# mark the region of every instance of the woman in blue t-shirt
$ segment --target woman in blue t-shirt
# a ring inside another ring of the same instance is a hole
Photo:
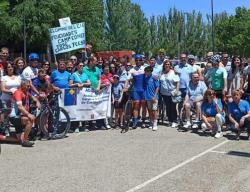
[[[207,128],[216,132],[215,137],[215,138],[219,138],[223,137],[223,134],[221,130],[222,125],[225,123],[225,115],[223,111],[223,108],[221,100],[216,98],[216,95],[213,89],[208,89],[205,93],[204,95],[203,102],[201,106],[202,116],[203,123],[202,124],[202,129],[207,129]]]
[[[83,70],[84,64],[82,63],[78,63],[77,68],[77,69],[70,77],[69,83],[69,87],[75,87],[77,88],[88,87],[90,86],[90,82],[88,77],[84,72],[83,74]]]
[[[244,100],[241,99],[242,95],[242,94],[241,90],[236,90],[232,92],[233,102],[229,103],[228,108],[229,116],[229,120],[232,125],[231,128],[237,130],[236,140],[239,140],[239,137],[242,130],[246,128],[248,133],[248,138],[249,140],[250,132],[250,106],[248,101]]]

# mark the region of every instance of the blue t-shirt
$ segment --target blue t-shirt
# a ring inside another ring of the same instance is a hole
[[[64,88],[68,88],[68,84],[71,74],[68,72],[67,71],[61,72],[57,70],[56,70],[52,72],[51,77],[50,79],[52,84],[57,87],[64,89]]]
[[[88,77],[85,73],[79,74],[77,71],[75,72],[70,76],[70,80],[73,80],[73,83],[86,83],[88,79]]]
[[[123,88],[123,84],[121,83],[116,83],[118,84],[113,84],[112,87],[112,93],[116,102],[117,101],[120,99]]]
[[[188,84],[190,80],[190,77],[191,75],[194,71],[192,66],[188,64],[177,64],[174,68],[175,72],[179,75],[180,79],[180,88],[187,88]]]
[[[241,103],[237,104],[234,102],[229,103],[228,108],[229,114],[231,114],[231,115],[235,120],[239,122],[241,118],[242,117],[248,113],[249,111],[250,113],[250,106],[248,102],[244,100],[240,100],[240,102]]]
[[[151,100],[154,98],[155,94],[155,91],[158,87],[159,89],[160,84],[159,86],[159,80],[156,79],[152,76],[146,77],[148,76],[144,76],[144,94],[145,100]],[[156,100],[158,96],[159,95],[157,95]]]
[[[201,109],[202,113],[209,117],[215,117],[218,112],[217,111],[215,102],[214,101],[211,103],[207,102],[203,102],[201,106]],[[223,105],[222,104],[221,99],[217,99],[218,107],[219,105],[220,109],[223,109]],[[223,113],[219,113],[224,116],[224,113],[222,112]]]
[[[203,82],[205,81],[199,81],[197,85],[193,84],[190,80],[190,82],[187,89],[190,100],[195,101],[198,99],[203,98],[203,96],[205,93],[207,89],[207,87],[205,83]]]

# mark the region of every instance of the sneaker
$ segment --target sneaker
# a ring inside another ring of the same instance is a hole
[[[192,127],[193,129],[197,129],[198,127],[197,123],[196,125],[195,123]]]
[[[201,126],[202,131],[206,131],[207,129],[207,127],[205,123],[202,123]]]
[[[81,132],[80,131],[79,128],[76,128],[74,132],[77,133]]]
[[[158,128],[157,125],[155,126],[153,126],[152,131],[157,131]]]
[[[175,128],[178,127],[178,124],[174,122],[173,122],[171,126],[171,128]]]
[[[111,129],[111,127],[108,123],[106,126],[106,129]]]
[[[142,123],[141,127],[142,129],[146,128],[146,124],[144,123]]]
[[[22,147],[32,147],[34,144],[34,142],[30,141],[23,141],[22,143]]]
[[[186,128],[186,129],[191,127],[191,123],[189,122],[188,122],[182,127]]]
[[[223,137],[223,133],[221,132],[217,132],[214,137],[216,138],[220,138]]]

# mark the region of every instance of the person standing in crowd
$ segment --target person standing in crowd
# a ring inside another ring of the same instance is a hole
[[[11,106],[11,102],[12,94],[20,87],[21,81],[21,77],[16,75],[16,67],[14,64],[8,63],[5,67],[5,74],[7,74],[3,76],[1,80],[1,89],[2,93],[0,99],[1,97],[2,102],[4,102],[7,106],[9,109]]]
[[[113,76],[109,71],[109,66],[105,66],[103,70],[103,74],[101,76],[101,89],[107,87],[111,87],[113,82]],[[108,129],[110,129],[111,128],[108,122],[108,119],[106,118],[104,123],[101,123]]]
[[[51,65],[49,61],[46,60],[42,63],[41,68],[44,69],[47,76],[46,78],[50,78],[50,76],[52,72]]]
[[[223,135],[222,130],[222,126],[225,122],[225,115],[223,111],[223,106],[221,100],[222,99],[217,99],[216,96],[215,92],[211,89],[207,89],[206,93],[205,91],[203,102],[201,106],[201,110],[203,123],[201,124],[202,130],[206,131],[205,130],[207,129],[212,130],[213,133],[216,133],[214,137],[217,138],[221,138]]]
[[[84,73],[83,72],[83,67],[84,67],[83,63],[78,63],[76,67],[77,67],[77,71],[76,71],[70,76],[69,85],[70,88],[78,88],[80,89],[84,87],[90,87],[90,82],[87,75]],[[81,124],[77,121],[73,121],[75,122],[72,122],[72,132],[79,133],[80,131],[79,124]],[[85,131],[88,131],[86,128]]]
[[[176,103],[173,102],[171,96],[173,92],[176,97],[179,93],[180,80],[179,76],[175,74],[174,70],[172,70],[172,64],[170,60],[165,60],[163,63],[163,69],[162,74],[160,78],[160,92],[162,96],[164,103],[165,103],[167,116],[172,128],[174,128],[178,126],[177,121],[177,116]]]
[[[124,86],[123,84],[119,82],[119,77],[118,75],[114,75],[113,77],[112,94],[112,104],[114,105],[115,113],[115,123],[113,127],[114,128],[116,128],[118,124],[121,127],[119,128],[123,128],[123,115],[124,117],[123,111],[124,105],[123,94],[123,90]]]
[[[224,67],[220,67],[219,65],[221,60],[220,57],[220,55],[216,54],[218,55],[214,55],[211,57],[211,61],[213,65],[213,68],[208,71],[205,76],[205,80],[207,81],[207,86],[209,81],[211,84],[211,88],[215,91],[216,95],[216,97],[222,99],[223,102],[223,97],[226,95],[227,91],[227,73]]]
[[[132,68],[129,72],[128,78],[126,81],[125,86],[125,90],[128,90],[130,80],[131,82],[132,80],[133,89],[132,93],[133,105],[133,129],[136,129],[139,120],[139,116],[140,108],[145,106],[144,91],[143,83],[144,77],[144,68],[142,65],[142,57],[140,54],[136,54],[135,57],[136,66]],[[145,112],[142,112],[142,115],[146,115]],[[142,119],[145,119],[145,116],[143,116]]]
[[[180,56],[180,63],[175,66],[174,69],[177,75],[178,74],[180,78],[180,89],[182,98],[185,98],[188,84],[189,84],[191,74],[193,73],[193,67],[189,64],[187,62],[187,55],[184,53],[183,52]]]
[[[73,74],[74,70],[74,66],[72,61],[70,60],[68,60],[66,66],[66,71],[70,73],[71,74]]]
[[[35,87],[37,86],[33,84],[36,83],[33,81],[37,78],[38,74],[38,67],[39,55],[36,53],[31,53],[29,56],[29,66],[28,66],[23,70],[22,75],[21,74],[22,79],[28,80],[32,83],[30,85],[33,92],[33,94],[39,94],[39,93]]]
[[[239,89],[243,91],[243,87],[244,85],[242,75],[243,71],[242,62],[241,58],[238,56],[234,56],[232,59],[232,63],[230,67],[231,67],[228,73],[228,79],[227,77],[228,83],[228,90],[227,94],[231,99],[232,93],[233,91]]]
[[[0,68],[2,68],[2,70],[5,68],[9,61],[8,62],[9,56],[9,49],[6,47],[2,47],[0,51]]]
[[[101,88],[109,86],[111,86],[113,82],[113,74],[110,73],[110,69],[109,66],[105,66],[103,70],[103,74],[101,76]]]
[[[16,69],[14,64],[8,63],[5,67],[4,72],[5,70],[5,74],[1,79],[1,85],[0,89],[2,93],[1,94],[0,99],[1,97],[1,106],[3,106],[7,108],[11,108],[12,98],[13,93],[18,89],[21,83],[21,77],[16,75]],[[2,114],[0,118],[0,122],[3,122],[4,118],[6,118],[7,117]],[[8,136],[9,136],[9,129],[7,129],[3,131],[5,131],[5,135]]]
[[[96,65],[97,65],[97,58],[93,56],[91,57],[90,57],[88,61],[88,65],[83,68],[83,73],[85,73],[88,77],[89,81],[90,79],[91,87],[98,92],[99,90],[100,92],[101,78],[101,73],[99,69]]]
[[[83,67],[84,67],[83,63],[78,63],[77,67],[77,71],[76,71],[70,76],[69,85],[70,88],[77,88],[88,87],[90,86],[90,82],[87,75],[84,73],[83,72]]]
[[[117,71],[116,67],[114,63],[111,63],[110,66],[110,72],[113,76],[114,75],[118,72]]]
[[[125,83],[127,79],[129,71],[130,70],[132,66],[131,63],[127,62],[129,63],[124,64],[121,66],[119,71],[118,72],[119,78],[119,82],[123,84],[124,87],[125,85]]]
[[[245,95],[248,101],[250,102],[250,62],[248,62],[248,64],[245,68],[243,74],[243,80]]]
[[[94,56],[93,55],[92,53],[93,45],[92,43],[87,43],[85,49],[81,50],[81,57],[80,61],[84,63],[85,64],[87,64],[90,57]]]
[[[60,59],[58,63],[58,69],[53,71],[51,75],[50,80],[52,84],[54,90],[56,91],[60,91],[60,89],[64,89],[68,88],[68,83],[70,79],[71,74],[67,71],[66,70],[66,64],[64,59]]]
[[[193,70],[193,72],[197,72],[199,75],[201,79],[203,79],[201,71],[201,67],[195,64],[195,56],[193,55],[188,55],[188,59],[187,63],[192,66]]]
[[[222,57],[220,65],[221,67],[225,67],[226,71],[229,72],[231,68],[231,62],[229,60],[229,55],[226,53],[222,53]]]
[[[165,49],[159,49],[158,56],[156,63],[159,65],[162,65],[164,60],[165,60],[165,55],[166,55],[165,51],[166,53]]]
[[[236,140],[239,140],[240,135],[242,130],[247,129],[248,134],[248,138],[249,140],[250,132],[250,103],[245,100],[241,100],[242,94],[241,90],[236,90],[232,92],[233,102],[229,103],[228,108],[229,116],[229,120],[231,124],[231,129],[235,130],[237,131]]]
[[[100,92],[101,88],[101,73],[99,69],[96,65],[97,65],[97,58],[93,56],[91,56],[88,60],[88,65],[83,68],[83,73],[85,73],[87,75],[89,80],[90,80],[91,86],[97,93]],[[103,119],[96,121],[97,127],[99,129],[103,129],[103,130],[107,128]],[[91,128],[92,124],[90,121],[90,126]]]
[[[149,63],[149,64],[153,69],[152,76],[157,79],[159,79],[162,73],[163,65],[159,65],[156,63],[156,59],[153,57],[151,57]]]
[[[153,67],[149,66],[144,69],[145,75],[143,85],[144,83],[144,92],[145,100],[147,104],[147,108],[149,113],[150,121],[150,127],[152,127],[152,130],[155,131],[158,129],[157,125],[158,113],[157,115],[158,107],[158,102],[159,84],[159,80],[154,78],[152,75],[153,69]]]
[[[26,62],[24,59],[25,58],[19,57],[18,57],[14,60],[14,64],[16,69],[16,73],[17,75],[21,75],[22,74],[24,69],[27,67]]]
[[[207,89],[207,88],[206,84],[202,81],[199,80],[200,78],[198,73],[196,72],[192,74],[192,78],[188,85],[187,90],[187,92],[184,103],[184,107],[186,112],[186,116],[187,122],[184,126],[184,128],[189,128],[191,125],[190,119],[191,117],[191,107],[193,106],[195,109],[196,113],[196,117],[195,121],[198,122],[199,122],[201,115],[201,105],[203,100],[203,96],[205,93]],[[195,123],[193,126],[193,128],[198,128],[198,125]]]

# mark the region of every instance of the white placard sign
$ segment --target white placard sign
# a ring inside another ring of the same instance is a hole
[[[49,30],[52,46],[54,54],[58,54],[68,52],[73,50],[80,49],[84,48],[86,44],[85,29],[85,23],[83,22],[84,23],[79,23],[68,26],[62,27],[50,28]]]
[[[72,89],[65,89],[63,90],[61,98],[59,98],[59,105],[65,109],[69,114],[71,121],[86,121],[90,120],[103,119],[111,116],[111,87],[103,89],[100,93],[96,93],[92,88]]]
[[[63,18],[59,19],[60,27],[63,27],[72,25],[71,22],[70,18],[68,17]]]

